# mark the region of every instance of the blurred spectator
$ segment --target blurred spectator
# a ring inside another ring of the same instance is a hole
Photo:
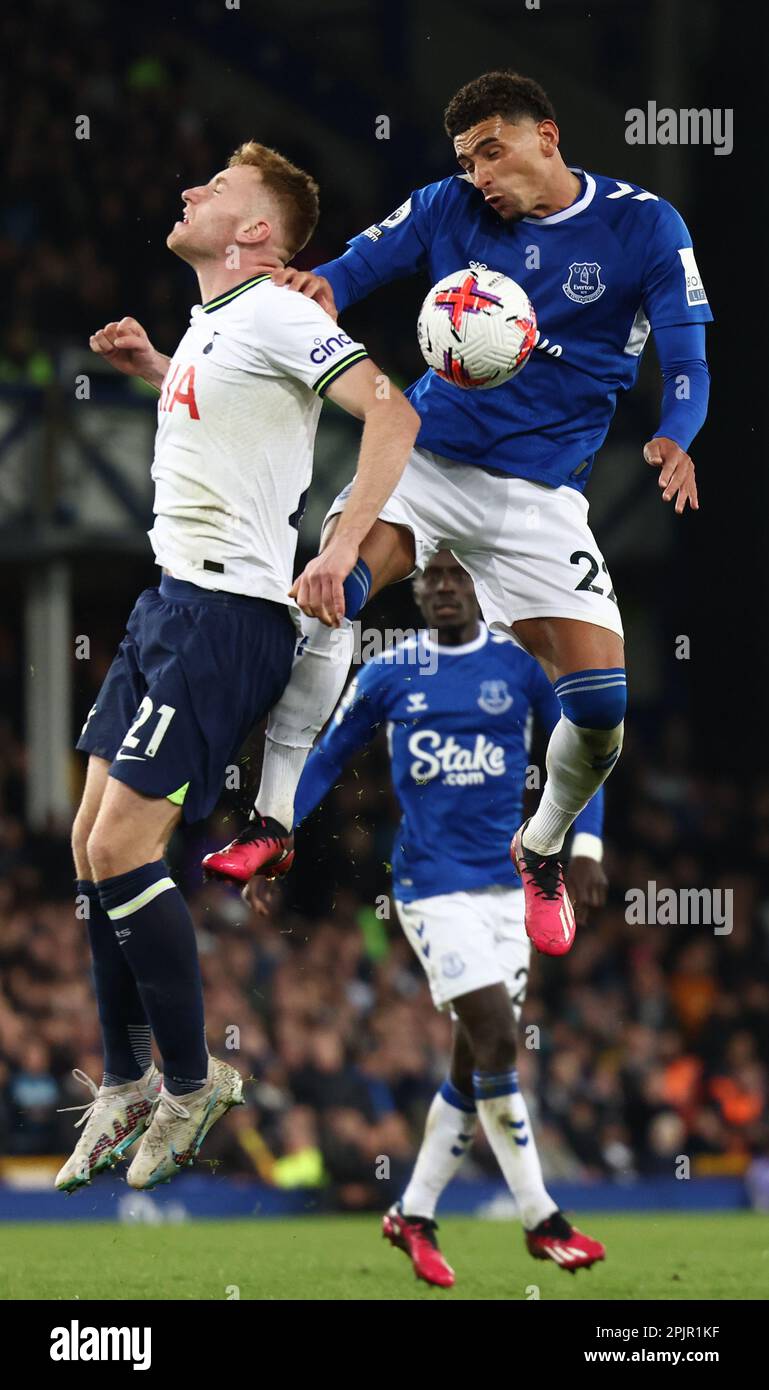
[[[11,1142],[12,1151],[19,1154],[48,1152],[56,1145],[56,1110],[59,1093],[57,1083],[49,1068],[49,1055],[46,1047],[38,1041],[28,1041],[21,1048],[18,1068],[11,1074],[7,1090],[8,1105],[14,1120]]]

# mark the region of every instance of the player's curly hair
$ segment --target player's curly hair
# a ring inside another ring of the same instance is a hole
[[[228,167],[244,165],[256,168],[260,171],[263,184],[279,203],[281,208],[287,245],[286,250],[290,259],[307,244],[316,227],[319,214],[319,188],[312,176],[296,166],[278,152],[253,140],[241,144],[228,159]]]
[[[511,71],[507,70],[485,73],[462,86],[450,100],[444,112],[444,125],[447,135],[452,139],[489,117],[497,115],[512,123],[528,117],[537,122],[547,119],[556,120],[555,111],[545,91],[536,81]]]

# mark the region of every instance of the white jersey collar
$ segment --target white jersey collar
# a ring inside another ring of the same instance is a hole
[[[428,630],[420,631],[420,638],[427,650],[452,656],[465,655],[479,650],[485,646],[489,637],[488,627],[481,622],[479,635],[469,643],[454,646],[432,642],[428,634]]]
[[[581,213],[592,201],[596,191],[596,183],[594,178],[587,172],[576,166],[569,166],[570,171],[582,176],[585,181],[585,190],[581,197],[568,207],[548,216],[540,218],[534,217],[525,217],[521,220],[526,223],[542,226],[554,225],[569,219]]]

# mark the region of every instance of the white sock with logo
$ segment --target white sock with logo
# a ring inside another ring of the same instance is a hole
[[[303,640],[295,657],[289,681],[280,699],[269,715],[260,787],[254,807],[260,815],[272,817],[289,831],[293,825],[295,794],[305,762],[317,736],[334,710],[344,687],[353,656],[354,638],[352,624],[344,618],[339,629],[328,628],[318,619],[302,617]]]
[[[448,1079],[433,1098],[427,1118],[422,1142],[412,1176],[402,1198],[402,1210],[406,1216],[433,1218],[438,1200],[457,1172],[471,1146],[477,1125],[477,1117],[474,1100],[460,1093]]]
[[[576,818],[608,776],[616,758],[607,766],[593,766],[611,758],[614,750],[621,750],[624,725],[608,730],[593,730],[580,727],[563,715],[552,731],[546,754],[547,778],[537,810],[531,818],[523,835],[523,847],[543,855],[557,854],[561,850],[565,836]]]
[[[546,1190],[526,1104],[519,1088],[515,1070],[497,1075],[474,1072],[473,1076],[476,1104],[480,1121],[511,1192],[515,1200],[525,1230],[531,1230],[559,1209]]]

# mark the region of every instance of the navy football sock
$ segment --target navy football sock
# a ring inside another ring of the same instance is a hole
[[[87,900],[87,922],[92,959],[95,991],[104,1047],[104,1085],[113,1086],[142,1077],[152,1061],[151,1030],[132,972],[117,943],[111,923],[100,903],[96,885],[88,880],[78,880],[76,886],[78,896]]]
[[[202,987],[194,928],[187,905],[168,872],[165,862],[160,860],[124,874],[104,879],[98,886],[100,901],[111,921],[118,942],[133,973],[163,1059],[165,1087],[173,1094],[184,1094],[204,1085],[208,1071]]]
[[[370,569],[365,561],[359,558],[354,567],[343,583],[343,589],[345,600],[345,616],[350,620],[354,619],[367,602],[371,588],[372,580]]]

